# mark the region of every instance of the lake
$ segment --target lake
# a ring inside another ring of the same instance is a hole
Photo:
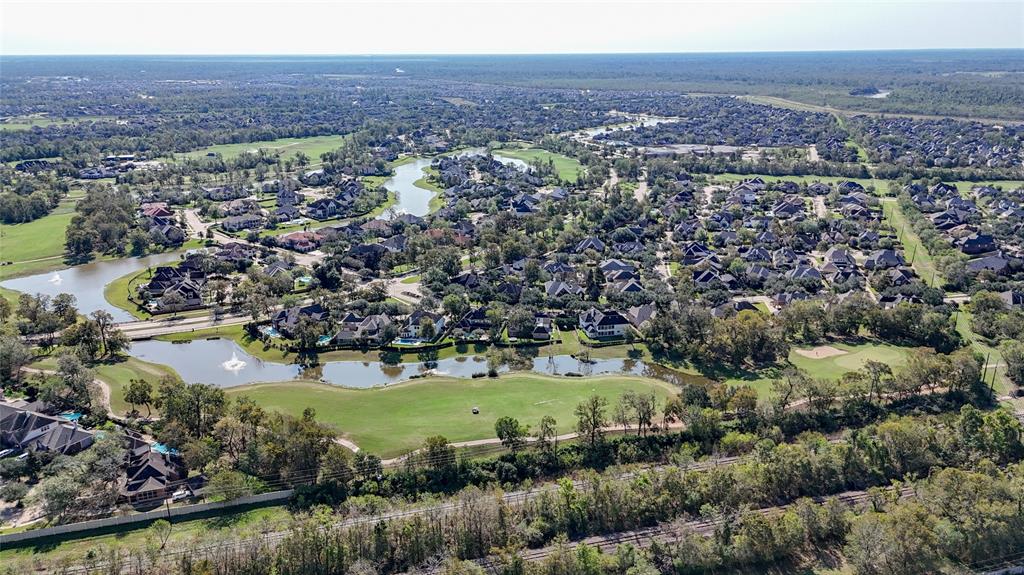
[[[429,212],[429,203],[434,194],[432,191],[415,186],[415,182],[424,176],[424,169],[431,165],[432,158],[417,158],[413,161],[403,164],[394,169],[395,174],[382,184],[385,188],[396,193],[397,201],[394,207],[399,214],[409,214],[417,216],[426,216]],[[382,214],[378,219],[387,219],[388,215]]]
[[[141,257],[95,262],[51,272],[7,280],[0,283],[2,287],[34,295],[38,293],[54,296],[60,293],[70,293],[76,297],[78,310],[83,314],[89,314],[98,310],[106,310],[119,322],[135,320],[131,314],[110,304],[104,297],[104,287],[111,282],[132,272],[178,260],[182,252],[170,252]]]
[[[422,217],[430,213],[429,204],[435,193],[429,190],[416,186],[415,182],[425,176],[425,169],[430,167],[435,158],[417,157],[412,161],[394,168],[395,174],[382,184],[385,188],[396,193],[397,199],[394,209],[399,214],[409,214]],[[511,165],[525,172],[529,167],[527,163],[519,159],[494,155],[495,159],[506,165]],[[456,153],[443,155],[454,155],[461,157],[478,154],[485,155],[487,151],[483,148],[470,148]],[[388,219],[390,215],[386,213],[380,215],[377,219]]]
[[[129,354],[142,360],[170,366],[188,383],[209,383],[223,388],[261,382],[280,382],[302,377],[349,388],[369,388],[402,382],[427,373],[469,379],[475,374],[488,372],[485,357],[467,355],[430,362],[407,362],[389,364],[374,360],[332,361],[305,370],[301,365],[264,361],[249,354],[229,339],[209,339],[183,343],[148,340],[133,343]],[[624,359],[578,360],[569,355],[541,356],[533,359],[532,371],[543,374],[560,375],[574,373],[586,376],[617,373],[654,377],[678,384],[688,380],[700,378],[639,360]],[[503,365],[498,372],[508,372],[509,368]]]

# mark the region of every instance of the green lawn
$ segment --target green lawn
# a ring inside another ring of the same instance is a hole
[[[106,361],[94,364],[89,367],[95,372],[96,378],[107,384],[111,390],[111,407],[116,414],[125,414],[129,408],[128,404],[124,402],[124,389],[132,379],[143,379],[149,381],[155,389],[158,381],[165,375],[177,377],[176,371],[167,366],[148,362],[129,356],[122,356],[115,361]],[[30,365],[34,368],[48,370],[57,370],[57,350],[53,350],[46,356],[39,358]],[[141,409],[145,414],[145,408]]]
[[[76,562],[83,561],[89,552],[104,548],[141,549],[154,545],[148,526],[136,529],[126,528],[116,533],[81,538],[57,543],[0,550],[0,562],[13,573],[40,572],[36,561],[53,562],[49,565],[43,564],[43,568],[49,573],[51,568],[56,569],[56,563],[61,561]],[[292,515],[285,506],[275,506],[215,517],[174,523],[167,544],[170,549],[207,544],[212,540],[230,537],[247,537],[278,529],[284,529],[289,525]]]
[[[518,418],[521,423],[536,426],[544,415],[551,415],[557,420],[559,433],[571,431],[575,419],[573,412],[578,403],[592,394],[598,394],[614,402],[626,390],[654,391],[662,401],[675,392],[673,387],[658,380],[627,376],[605,376],[589,378],[563,378],[530,374],[513,374],[494,379],[469,379],[437,378],[366,390],[357,390],[304,381],[243,386],[227,390],[230,395],[247,395],[265,408],[298,415],[307,407],[315,408],[319,420],[333,425],[367,451],[386,457],[394,456],[419,448],[427,437],[439,434],[454,442],[494,437],[494,421],[507,414]],[[479,407],[480,414],[472,414],[472,407]]]
[[[278,153],[284,158],[293,158],[300,150],[309,157],[311,163],[319,163],[321,154],[338,149],[342,144],[345,137],[338,135],[331,136],[319,136],[303,138],[283,138],[274,140],[231,144],[216,145],[183,154],[179,157],[201,158],[206,157],[208,153],[218,154],[227,159],[233,159],[248,151],[255,151],[261,149]]]
[[[943,278],[938,274],[933,259],[904,215],[898,201],[890,199],[883,199],[883,211],[886,220],[900,236],[904,250],[904,256],[921,279],[930,286],[941,286],[944,282]]]
[[[255,357],[267,361],[289,363],[294,359],[293,355],[282,350],[268,346],[260,340],[250,337],[244,329],[243,324],[232,325],[201,329],[191,332],[183,332],[157,336],[152,339],[171,342],[181,342],[218,337],[232,340],[247,352]]]
[[[795,366],[806,371],[813,377],[825,379],[838,379],[846,373],[862,368],[867,361],[872,360],[886,364],[895,369],[906,365],[908,354],[912,348],[901,347],[882,343],[868,343],[856,345],[851,345],[840,343],[830,343],[829,346],[848,352],[844,354],[820,359],[809,358],[794,351],[790,352],[789,361]]]
[[[62,256],[64,252],[65,230],[74,215],[70,207],[64,212],[62,204],[52,213],[34,221],[20,224],[0,224],[0,260],[14,262],[14,264],[0,267],[0,280],[33,273],[41,273],[64,266]]]
[[[583,166],[575,159],[538,148],[503,148],[492,151],[494,155],[522,160],[529,164],[538,160],[546,163],[549,159],[553,161],[556,172],[560,179],[575,182],[584,170]]]
[[[34,127],[44,128],[53,125],[63,125],[91,121],[96,121],[113,119],[115,116],[84,116],[65,119],[40,116],[23,116],[12,118],[5,122],[0,123],[0,131],[11,131],[28,130]]]
[[[130,313],[135,317],[141,319],[148,319],[152,315],[129,299],[129,295],[137,298],[137,286],[148,283],[152,268],[135,271],[114,280],[104,287],[104,298],[111,304]]]
[[[746,174],[724,173],[713,175],[715,182],[736,182],[755,177],[759,177],[768,182],[780,181],[781,180],[803,183],[824,182],[822,183],[835,184],[844,181],[853,181],[858,183],[866,188],[870,185],[883,192],[887,190],[888,181],[870,178],[850,178],[831,176],[817,176],[813,175],[791,176],[781,176],[762,174]]]
[[[148,362],[132,357],[125,357],[123,361],[112,363],[105,363],[93,366],[97,378],[106,383],[111,389],[111,407],[116,414],[124,414],[129,410],[129,406],[124,400],[124,391],[131,379],[142,379],[148,381],[155,391],[158,381],[163,377],[168,375],[177,378],[176,372],[168,366]],[[142,413],[146,414],[146,408],[139,407]]]

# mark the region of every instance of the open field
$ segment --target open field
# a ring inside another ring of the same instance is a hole
[[[941,286],[945,281],[938,273],[931,255],[922,243],[920,238],[912,228],[904,215],[898,202],[894,200],[883,200],[883,211],[886,219],[901,239],[904,249],[904,256],[920,278],[929,286]]]
[[[211,153],[218,154],[227,159],[233,159],[246,152],[262,149],[281,154],[283,158],[292,158],[300,151],[306,154],[310,159],[310,163],[318,163],[322,154],[336,149],[342,145],[344,136],[334,135],[332,136],[318,136],[302,138],[283,138],[274,140],[217,145],[199,149],[181,155],[181,157],[198,158],[204,157]]]
[[[0,122],[0,131],[11,131],[28,130],[34,127],[38,127],[43,128],[54,125],[64,125],[85,122],[115,119],[113,116],[84,116],[65,119],[59,118],[52,118],[44,116],[22,116],[20,117],[14,117],[4,122]]]
[[[789,354],[789,361],[795,366],[806,371],[813,377],[827,379],[837,379],[846,373],[860,369],[870,360],[887,364],[895,370],[906,365],[910,348],[900,347],[882,343],[866,343],[855,345],[840,343],[829,343],[830,346],[845,353],[832,355],[828,357],[812,358],[803,355],[794,350]]]
[[[817,176],[813,175],[791,176],[780,176],[764,174],[749,174],[724,173],[712,175],[710,173],[708,177],[713,177],[716,182],[736,182],[755,177],[760,177],[767,182],[779,181],[781,180],[805,183],[821,182],[831,184],[835,184],[844,181],[853,181],[858,183],[865,187],[874,186],[876,190],[883,192],[888,189],[888,180],[882,180],[871,178],[849,178],[833,176]]]
[[[439,378],[374,389],[356,390],[305,381],[235,387],[228,390],[229,395],[247,395],[265,408],[298,415],[307,407],[316,408],[318,420],[335,426],[364,450],[386,457],[398,455],[418,448],[428,436],[442,435],[452,442],[494,437],[494,421],[507,414],[518,418],[523,424],[536,425],[544,415],[551,415],[558,421],[560,434],[569,431],[575,420],[573,412],[578,403],[594,393],[613,401],[627,390],[654,391],[662,401],[675,391],[669,384],[653,379],[625,376],[606,376],[583,379],[554,377],[531,374],[513,374],[494,379],[484,378],[475,380]],[[478,406],[480,413],[475,416],[470,410]]]
[[[15,262],[11,265],[0,267],[0,279],[6,279],[17,276],[46,271],[47,266],[63,267],[62,256],[64,252],[65,230],[74,215],[70,210],[62,213],[53,213],[33,221],[25,223],[0,225],[0,260]]]
[[[132,379],[143,379],[151,383],[155,391],[157,382],[164,376],[178,377],[172,368],[166,366],[148,362],[129,356],[122,356],[116,360],[104,361],[89,366],[95,373],[96,378],[107,384],[111,391],[111,409],[118,414],[125,414],[129,408],[128,404],[124,401],[124,389]],[[49,355],[41,357],[30,366],[37,369],[57,370],[57,355],[54,349]],[[145,408],[141,408],[145,415]]]
[[[522,160],[530,164],[538,160],[546,163],[549,160],[553,161],[556,172],[560,179],[570,181],[576,181],[584,168],[576,159],[538,148],[501,148],[493,151],[494,155]]]
[[[207,545],[216,540],[238,537],[253,536],[268,530],[286,528],[292,516],[285,506],[275,506],[215,517],[174,523],[168,542],[168,546],[179,547],[186,546],[193,542]],[[151,533],[145,528],[122,530],[116,533],[99,535],[39,546],[0,550],[0,562],[17,574],[35,571],[31,562],[36,558],[43,558],[47,561],[58,561],[65,558],[69,560],[80,561],[91,551],[103,547],[132,548],[143,548],[154,544]],[[160,545],[156,541],[154,549]]]

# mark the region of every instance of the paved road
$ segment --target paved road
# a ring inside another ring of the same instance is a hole
[[[144,339],[160,335],[187,332],[216,327],[244,324],[252,320],[250,315],[237,313],[232,313],[219,316],[215,318],[210,316],[184,317],[171,318],[156,320],[144,320],[122,323],[117,325],[125,334],[128,338],[133,340]]]

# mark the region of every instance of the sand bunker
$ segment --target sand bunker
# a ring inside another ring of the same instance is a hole
[[[805,357],[813,359],[820,359],[837,356],[844,355],[848,353],[847,351],[830,346],[818,346],[810,349],[794,349],[795,352]]]

